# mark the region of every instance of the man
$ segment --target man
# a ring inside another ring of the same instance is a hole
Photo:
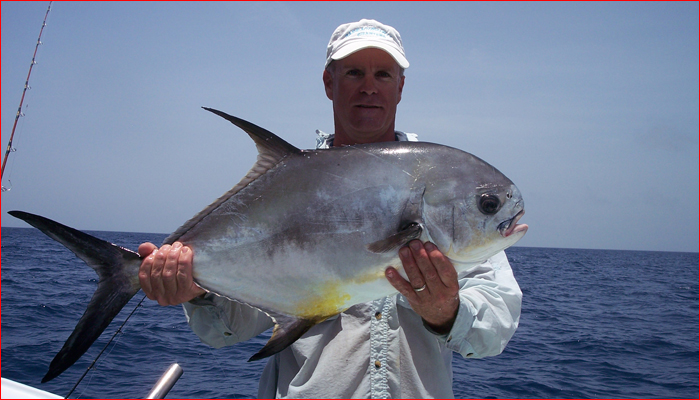
[[[467,357],[482,357],[500,354],[517,327],[522,295],[503,251],[459,278],[454,267],[435,245],[414,240],[398,252],[409,280],[404,280],[392,266],[386,270],[386,277],[400,294],[355,306],[315,326],[288,348],[269,358],[260,382],[259,397],[371,398],[404,397],[453,397],[451,361],[453,350]],[[333,103],[335,135],[320,134],[319,148],[399,140],[415,140],[415,136],[395,131],[395,115],[405,81],[404,70],[409,67],[399,33],[393,28],[370,19],[339,26],[330,39],[323,79],[326,95]],[[192,282],[193,250],[178,243],[158,249],[149,242],[139,246],[139,253],[145,257],[138,277],[147,296],[163,305],[183,304],[189,324],[205,343],[220,347],[246,340],[272,327],[272,320],[260,311],[206,292]]]

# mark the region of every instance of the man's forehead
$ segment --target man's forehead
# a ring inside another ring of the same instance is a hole
[[[333,61],[335,64],[343,68],[370,67],[384,69],[400,69],[400,67],[393,57],[381,49],[373,48],[368,48],[366,49],[360,50],[342,59]]]

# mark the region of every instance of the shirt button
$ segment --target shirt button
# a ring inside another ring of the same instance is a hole
[[[469,353],[465,356],[468,357],[474,356],[473,355],[473,353]]]
[[[446,341],[449,342],[452,340],[452,335],[450,335],[447,339]]]
[[[378,369],[381,368],[381,363],[378,359],[376,362],[375,360],[375,364],[374,362],[376,368]]]
[[[224,336],[230,336],[233,334],[230,332],[224,332],[224,334],[223,332]]]
[[[378,320],[380,320],[382,316],[381,312],[376,312],[375,314],[375,318]]]

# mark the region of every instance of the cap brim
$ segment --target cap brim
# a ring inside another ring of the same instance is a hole
[[[409,67],[409,63],[405,56],[400,51],[384,42],[364,39],[364,40],[353,43],[348,43],[344,45],[331,55],[331,60],[340,60],[360,50],[368,48],[377,48],[385,51],[395,60],[400,67],[405,69]]]

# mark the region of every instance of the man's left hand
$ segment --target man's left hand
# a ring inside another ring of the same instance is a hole
[[[456,318],[459,306],[459,288],[457,272],[448,258],[432,243],[428,242],[424,244],[418,240],[413,240],[407,246],[400,249],[398,253],[409,281],[405,280],[394,267],[388,267],[385,273],[388,280],[409,302],[413,310],[421,316],[426,324],[435,332],[441,334],[448,334]]]

